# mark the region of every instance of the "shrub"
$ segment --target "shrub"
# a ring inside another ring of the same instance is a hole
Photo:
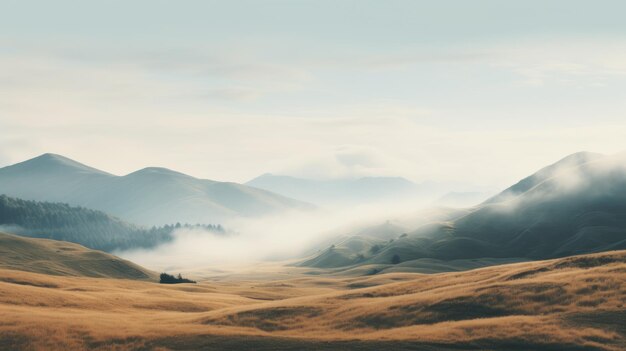
[[[177,277],[174,276],[166,273],[161,273],[160,276],[160,283],[163,284],[168,284],[189,283],[195,283],[197,282],[189,279],[187,279],[182,277],[180,273],[179,273]]]
[[[370,253],[375,254],[379,253],[381,249],[381,246],[379,245],[375,245],[370,248]]]
[[[375,275],[380,272],[380,270],[376,268],[373,268],[369,270],[364,274],[369,275]]]
[[[398,254],[394,254],[394,255],[391,260],[392,265],[393,264],[397,264],[401,262],[400,256]]]

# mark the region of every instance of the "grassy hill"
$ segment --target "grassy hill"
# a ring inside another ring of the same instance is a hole
[[[181,350],[382,350],[566,350],[617,351],[626,349],[626,328],[624,324],[626,300],[626,250],[552,260],[504,265],[457,273],[429,275],[406,273],[394,273],[363,277],[344,277],[308,274],[306,269],[254,266],[244,279],[222,273],[192,286],[168,286],[140,281],[54,276],[0,269],[0,331],[1,349],[90,350],[123,350],[146,349]]]
[[[12,234],[0,233],[0,268],[55,275],[70,276],[95,277],[146,280],[157,280],[157,274],[133,263],[103,252],[88,249],[80,245],[62,241],[21,237]]]
[[[603,157],[594,154],[580,153],[568,157],[541,170],[482,204],[455,218],[422,226],[386,244],[376,253],[368,252],[368,248],[360,252],[348,252],[339,245],[333,250],[327,250],[303,263],[316,267],[328,268],[359,264],[384,265],[401,263],[408,267],[413,261],[419,266],[427,260],[447,261],[454,260],[501,259],[523,259],[538,260],[611,250],[626,249],[626,195],[626,161],[623,156]],[[468,268],[476,267],[470,264]]]

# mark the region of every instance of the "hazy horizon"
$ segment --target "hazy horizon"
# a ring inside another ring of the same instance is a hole
[[[0,0],[0,350],[239,350],[276,351],[313,350],[626,350],[626,2],[622,0],[430,0],[122,0],[88,1]]]
[[[370,176],[400,176],[415,181],[459,181],[502,188],[541,167],[572,153],[583,150],[611,154],[626,150],[624,115],[626,111],[626,23],[621,19],[625,4],[618,1],[603,1],[592,4],[582,1],[504,3],[496,1],[391,2],[353,1],[269,1],[190,2],[174,7],[164,2],[145,1],[78,4],[74,2],[10,1],[0,3],[0,119],[0,165],[4,166],[47,152],[57,153],[115,174],[126,174],[147,166],[162,166],[202,178],[242,183],[264,173],[323,178]]]

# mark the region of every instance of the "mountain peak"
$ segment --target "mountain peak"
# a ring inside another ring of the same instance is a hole
[[[16,171],[39,172],[77,172],[110,175],[109,173],[93,168],[61,155],[52,153],[45,153],[43,154],[28,160],[9,166],[3,168],[2,170],[8,171],[12,170]]]
[[[191,178],[195,177],[163,167],[146,167],[129,174],[126,176],[149,175],[172,176],[184,177]]]
[[[34,159],[41,158],[50,158],[65,159],[69,159],[61,155],[53,153],[45,153],[41,155],[34,158]]]
[[[38,156],[23,162],[30,162],[28,161],[39,162],[58,162],[73,163],[77,163],[77,162],[59,154],[51,153],[45,153]]]
[[[581,151],[569,155],[552,164],[541,169],[508,188],[491,198],[485,201],[486,204],[500,202],[508,199],[513,196],[517,196],[531,189],[539,184],[555,175],[557,171],[574,167],[578,167],[586,163],[598,160],[606,156],[605,155],[586,151]]]
[[[591,161],[596,160],[604,156],[603,154],[585,151],[581,151],[569,155],[563,158],[552,165],[553,166],[565,164],[572,164],[579,165]]]

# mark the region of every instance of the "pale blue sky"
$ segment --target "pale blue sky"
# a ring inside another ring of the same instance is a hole
[[[0,165],[16,162],[43,152],[56,152],[119,174],[149,165],[167,166],[205,178],[243,181],[265,172],[326,177],[369,175],[400,175],[414,180],[439,179],[503,186],[549,162],[579,150],[613,153],[626,149],[626,26],[623,16],[626,10],[624,1],[309,1],[300,0],[242,1],[0,1]],[[359,164],[344,164],[345,154],[364,161]]]

